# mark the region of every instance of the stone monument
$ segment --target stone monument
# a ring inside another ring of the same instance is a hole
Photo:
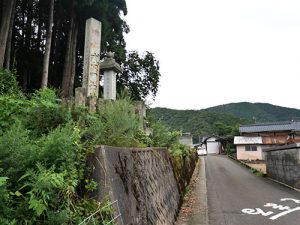
[[[100,55],[101,33],[101,22],[100,22],[93,18],[91,18],[86,21],[85,39],[84,58],[83,81],[83,88],[85,91],[86,97],[98,98],[99,88],[99,82],[100,60]]]
[[[100,65],[101,70],[104,74],[104,87],[103,85],[104,99],[107,100],[116,100],[116,79],[117,73],[121,73],[123,71],[122,70],[119,64],[115,61],[113,52],[108,52],[106,57],[105,57],[103,62],[101,62],[101,67]]]

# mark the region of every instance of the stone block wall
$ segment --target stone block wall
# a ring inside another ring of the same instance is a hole
[[[180,193],[183,198],[184,193],[185,195],[186,190],[185,190],[190,181],[192,175],[194,171],[198,158],[196,151],[195,153],[190,156],[182,157],[178,156],[176,157],[171,157],[171,160],[173,168],[177,182],[179,190]]]
[[[300,189],[300,143],[295,144],[287,145],[266,149],[264,150],[266,153],[266,161],[267,175],[272,178],[279,181],[289,185],[295,188]]]
[[[166,149],[158,148],[134,149],[136,148],[120,148],[101,146],[96,148],[95,152],[88,161],[93,169],[93,178],[98,184],[98,189],[93,193],[93,197],[100,201],[108,197],[113,201],[118,200],[120,211],[122,215],[123,223],[127,225],[169,225],[174,224],[181,200],[179,188],[174,172],[170,156]],[[190,172],[193,173],[192,163],[189,162]]]

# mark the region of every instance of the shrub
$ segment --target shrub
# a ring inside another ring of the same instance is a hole
[[[62,171],[65,169],[69,169],[71,165],[76,165],[80,163],[84,163],[81,155],[83,154],[83,147],[80,141],[81,137],[80,131],[77,126],[70,122],[65,125],[66,126],[59,127],[51,131],[48,135],[41,138],[38,143],[40,151],[39,156],[41,162],[49,167],[52,165],[56,165],[56,167]]]
[[[0,216],[1,214],[3,215],[8,214],[10,210],[8,206],[9,196],[9,191],[7,189],[7,183],[8,177],[1,177],[1,173],[2,169],[0,169],[0,203],[1,201],[0,208]],[[1,223],[1,218],[0,221]],[[3,224],[2,222],[1,224]]]
[[[16,80],[16,76],[15,72],[10,71],[6,69],[0,68],[0,95],[8,95],[21,96],[22,94],[18,86],[18,84]]]
[[[139,128],[139,120],[135,113],[135,107],[128,98],[123,99],[113,102],[109,101],[105,103],[99,113],[101,121],[103,121],[104,127],[103,136],[104,134],[104,143],[97,143],[99,144],[103,144],[115,146],[134,147],[138,145],[138,141],[135,139],[135,135]]]
[[[5,176],[9,177],[9,183],[15,184],[17,180],[21,177],[28,167],[32,166],[34,162],[37,158],[37,148],[33,144],[29,137],[29,132],[22,126],[20,122],[16,122],[11,128],[0,137],[0,167],[2,167],[4,171]]]
[[[149,147],[153,146],[153,142],[149,136],[142,130],[138,130],[135,134],[136,141],[137,140],[140,144],[139,148],[140,147]]]
[[[30,100],[27,107],[24,113],[24,117],[22,119],[24,124],[26,128],[32,131],[34,135],[40,136],[43,134],[47,134],[49,131],[54,129],[61,125],[65,124],[70,118],[70,114],[69,110],[65,107],[57,103],[57,98],[54,90],[50,89],[46,89],[44,90],[36,91]]]
[[[193,153],[192,152],[191,148],[185,145],[179,143],[175,143],[169,148],[169,152],[174,156],[180,156],[184,157],[189,156]]]
[[[10,128],[18,118],[22,117],[24,110],[27,106],[28,102],[24,99],[20,99],[15,97],[16,96],[10,96],[2,95],[4,96],[0,96],[0,134]]]
[[[155,123],[151,125],[152,131],[152,135],[151,133],[150,137],[152,140],[153,145],[156,147],[171,147],[174,143],[178,142],[178,137],[180,136],[180,132],[174,131],[172,132],[163,125],[160,123]]]

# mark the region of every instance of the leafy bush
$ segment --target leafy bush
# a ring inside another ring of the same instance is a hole
[[[7,189],[7,183],[8,177],[2,177],[1,174],[2,169],[0,167],[0,200],[1,204],[0,205],[0,215],[2,214],[4,215],[10,213],[10,208],[8,206],[9,197],[9,193]],[[1,216],[0,219],[1,224],[3,224],[1,220]]]
[[[23,117],[20,115],[23,115],[24,108],[26,108],[28,103],[25,99],[20,99],[14,96],[9,96],[3,95],[1,96],[0,97],[0,134],[11,127],[18,118]]]
[[[174,156],[181,156],[183,157],[190,156],[193,151],[192,151],[190,147],[179,143],[175,143],[169,148],[169,152]]]
[[[65,107],[57,103],[57,97],[54,90],[48,89],[36,91],[28,103],[29,104],[24,113],[23,121],[25,125],[25,127],[32,131],[35,134],[39,136],[47,133],[51,130],[54,129],[60,125],[64,124],[70,119],[70,114],[69,110]]]
[[[105,143],[105,139],[104,135],[105,125],[103,121],[101,120],[100,116],[96,114],[92,115],[87,113],[83,116],[81,116],[79,120],[79,124],[85,129],[83,136],[83,140],[87,142],[88,145],[98,145],[103,144]]]
[[[4,170],[3,174],[10,178],[10,183],[15,184],[17,180],[21,177],[26,169],[33,164],[36,159],[37,154],[37,150],[36,146],[34,146],[29,137],[29,132],[22,126],[20,122],[16,122],[11,128],[0,137],[0,167]]]
[[[30,100],[25,99],[14,96],[0,96],[0,133],[3,132],[13,125],[16,120],[21,120],[25,128],[29,129],[35,135],[40,136],[61,125],[66,123],[70,119],[70,114],[69,110],[65,107],[57,103],[56,95],[54,90],[48,89],[35,92]]]
[[[21,96],[22,94],[18,86],[18,84],[16,80],[16,76],[15,72],[10,71],[6,69],[0,68],[0,95],[6,95]]]
[[[160,123],[155,122],[151,127],[152,130],[152,134],[150,135],[151,141],[152,139],[153,146],[162,147],[166,147],[170,148],[174,143],[178,142],[178,139],[181,133],[182,132],[174,131],[172,132],[163,125]]]
[[[142,130],[138,130],[135,134],[135,138],[140,144],[139,148],[140,147],[149,147],[153,146],[153,142],[151,138]]]
[[[40,224],[41,221],[47,221],[46,224],[69,224],[76,213],[73,205],[76,205],[77,197],[76,189],[84,179],[85,165],[87,153],[80,142],[81,137],[81,133],[76,124],[70,122],[65,125],[52,130],[49,134],[33,141],[29,137],[29,131],[24,128],[19,121],[0,137],[0,165],[4,170],[0,173],[0,177],[6,177],[7,182],[8,192],[12,193],[9,199],[10,204],[0,210],[0,218],[7,220],[2,224],[8,224],[15,219],[18,224],[25,224],[27,220],[32,224]],[[3,188],[4,178],[0,178],[0,191],[2,194],[5,190]]]
[[[109,101],[104,104],[100,112],[99,111],[100,120],[103,121],[104,127],[103,129],[104,143],[96,143],[99,144],[104,144],[114,146],[133,147],[138,145],[137,139],[136,141],[135,136],[139,129],[139,122],[138,118],[135,114],[135,107],[128,98],[124,98],[126,99],[121,99],[114,102]]]

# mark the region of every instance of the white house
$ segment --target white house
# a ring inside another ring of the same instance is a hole
[[[234,144],[236,145],[237,153],[237,159],[244,160],[265,160],[265,155],[264,150],[270,147],[292,143],[300,143],[300,121],[278,121],[280,122],[267,123],[247,125],[240,126],[239,130],[241,136],[234,137]]]
[[[206,146],[207,154],[219,154],[223,152],[223,150],[222,139],[220,137],[213,135],[212,136],[206,137],[203,138],[202,141],[205,145]]]
[[[192,148],[193,148],[193,135],[190,133],[183,133],[182,136],[179,137],[179,141],[180,143],[188,146]]]
[[[253,137],[239,136],[235,136],[234,139],[234,144],[236,145],[237,155],[237,159],[242,160],[263,160],[264,158],[264,154],[262,150],[262,146],[263,142],[262,137]]]

